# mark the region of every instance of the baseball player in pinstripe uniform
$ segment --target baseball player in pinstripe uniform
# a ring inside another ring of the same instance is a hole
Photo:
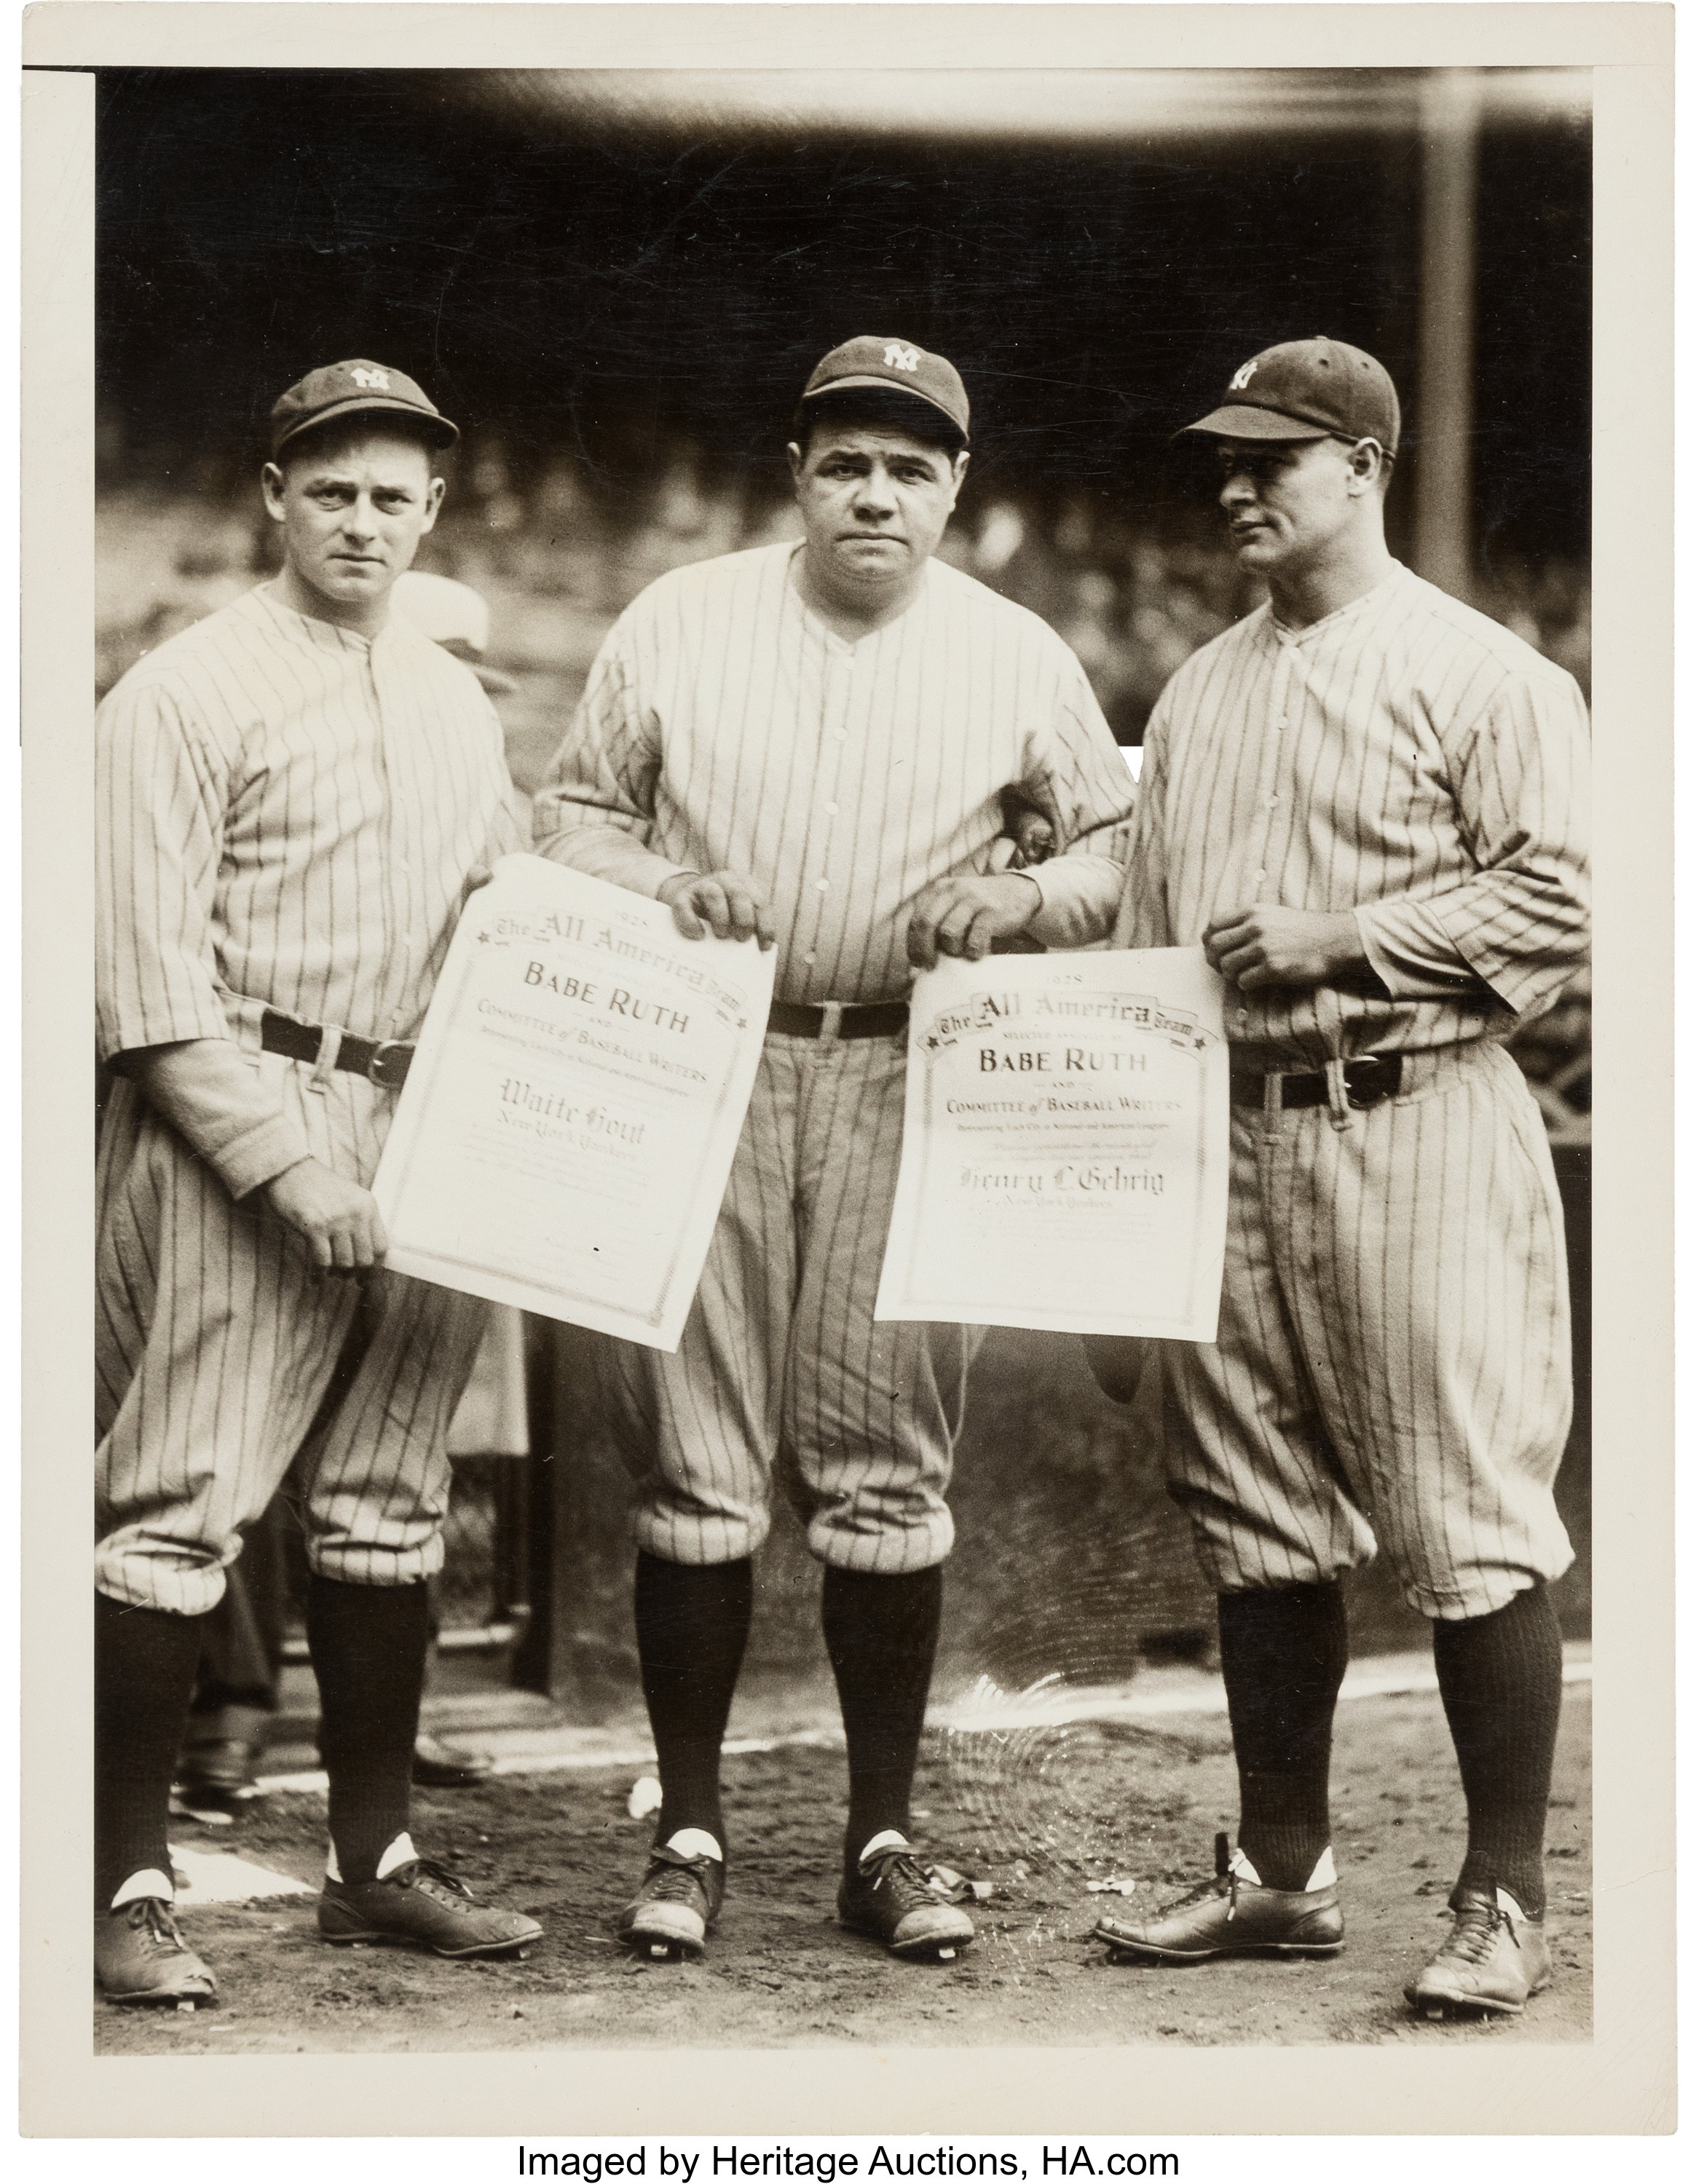
[[[276,402],[263,493],[283,540],[282,572],[141,660],[104,700],[97,719],[97,994],[100,1054],[118,1074],[100,1136],[97,1269],[96,1970],[114,2001],[210,1999],[216,1982],[176,1929],[165,1825],[170,1781],[207,1613],[221,1594],[225,1568],[298,1455],[311,1574],[307,1627],[322,1701],[332,1854],[318,1919],[326,1940],[403,1940],[459,1957],[514,1947],[540,1932],[529,1918],[475,1905],[458,1877],[416,1854],[408,1833],[408,1786],[428,1626],[425,1580],[438,1567],[449,1477],[444,1438],[483,1322],[477,1301],[382,1272],[385,1236],[369,1186],[416,1031],[476,868],[522,842],[499,725],[471,671],[388,610],[390,593],[442,502],[433,454],[458,435],[410,379],[359,359],[315,370]]]
[[[846,1727],[851,1792],[839,1915],[904,1955],[951,1954],[973,1937],[968,1914],[934,1892],[908,1840],[910,1797],[953,1530],[946,1496],[974,1338],[970,1330],[872,1319],[900,1156],[909,973],[943,951],[974,958],[1019,933],[1065,946],[1105,934],[1123,878],[1111,851],[1130,803],[1125,770],[1075,656],[1039,619],[932,558],[964,478],[969,413],[965,389],[948,361],[901,340],[859,337],[828,354],[806,382],[789,455],[806,537],[674,571],[645,590],[611,632],[536,807],[537,844],[550,855],[668,903],[683,933],[754,936],[778,950],[775,1004],[749,1114],[695,1301],[676,1356],[610,1341],[600,1349],[613,1427],[637,1482],[635,1624],[664,1798],[651,1864],[620,1932],[654,1953],[699,1951],[722,1899],[726,1838],[718,1784],[720,1748],[749,1624],[752,1556],[768,1531],[771,1473],[778,1467],[824,1570],[823,1627]],[[987,870],[1009,790],[1048,816],[1063,852],[1032,872]]]
[[[1122,1956],[1172,1964],[1232,1954],[1333,1954],[1343,1942],[1326,1800],[1331,1719],[1347,1653],[1340,1578],[1385,1547],[1410,1603],[1432,1621],[1437,1674],[1464,1786],[1470,1830],[1447,1942],[1406,1993],[1423,2012],[1516,2014],[1550,1975],[1541,1851],[1563,1669],[1559,1627],[1546,1588],[1572,1560],[1551,1492],[1572,1407],[1562,1210],[1539,1113],[1502,1039],[1556,997],[1587,950],[1586,711],[1573,680],[1498,625],[1409,572],[1386,549],[1381,509],[1398,438],[1399,404],[1381,365],[1342,343],[1283,343],[1247,361],[1197,432],[1216,443],[1224,507],[1241,565],[1267,581],[1270,601],[1199,652],[1171,679],[1150,722],[1119,944],[1201,946],[1226,979],[1232,1065],[1231,1201],[1217,1344],[1162,1346],[1169,1480],[1219,1595],[1221,1652],[1241,1782],[1240,1844],[1212,1886],[1152,1919],[1103,1918],[1096,1930]]]

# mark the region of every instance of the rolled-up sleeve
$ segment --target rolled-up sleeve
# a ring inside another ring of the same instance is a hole
[[[585,691],[533,803],[534,848],[538,853],[639,894],[655,897],[663,883],[685,869],[648,848],[661,751],[658,727],[641,702],[632,655],[629,613],[610,632],[594,661]]]
[[[1546,676],[1509,677],[1477,722],[1448,754],[1459,827],[1476,872],[1457,885],[1425,895],[1393,897],[1356,909],[1367,958],[1392,997],[1440,999],[1481,984],[1517,1016],[1532,1016],[1552,1004],[1586,956],[1589,939],[1589,727],[1582,696],[1572,679],[1551,669]]]
[[[1057,949],[1077,948],[1105,938],[1113,924],[1124,884],[1125,846],[1131,822],[1135,786],[1081,666],[1068,652],[1055,691],[1050,718],[1033,740],[1022,790],[1050,813],[1063,845],[1059,855],[1029,869],[1043,900],[1029,928],[1031,937]]]

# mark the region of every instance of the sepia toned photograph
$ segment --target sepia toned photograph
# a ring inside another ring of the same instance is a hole
[[[1592,1719],[1592,482],[1596,71],[1583,66],[906,66],[898,10],[861,67],[93,66],[93,1161],[92,2053],[98,2059],[641,2050],[1587,2049],[1597,2030]]]

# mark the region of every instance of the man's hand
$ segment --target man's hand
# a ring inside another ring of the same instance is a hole
[[[934,968],[940,953],[979,961],[989,953],[992,941],[1023,933],[1042,905],[1040,886],[1026,873],[1012,872],[999,875],[958,874],[934,882],[922,891],[915,901],[906,939],[909,962],[919,969]]]
[[[1353,912],[1326,913],[1259,905],[1214,918],[1203,933],[1202,944],[1208,961],[1242,992],[1272,988],[1306,989],[1336,981],[1342,974],[1358,970],[1368,960]]]
[[[656,898],[670,907],[679,932],[688,939],[700,939],[709,928],[717,938],[742,940],[756,937],[762,950],[773,947],[776,940],[775,925],[770,911],[761,902],[752,883],[738,872],[727,869],[704,875],[681,874],[662,883]]]
[[[369,1191],[344,1179],[316,1159],[308,1156],[263,1186],[263,1196],[273,1212],[307,1242],[317,1267],[338,1274],[357,1274],[379,1264],[386,1253],[388,1240],[376,1200]]]

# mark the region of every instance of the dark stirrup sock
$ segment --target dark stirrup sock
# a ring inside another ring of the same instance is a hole
[[[1303,1891],[1331,1839],[1328,1797],[1332,1719],[1347,1658],[1347,1620],[1341,1588],[1336,1583],[1222,1594],[1218,1600],[1221,1657],[1239,1776],[1241,1806],[1239,1845],[1266,1886]]]
[[[349,1883],[371,1880],[389,1843],[409,1829],[411,1758],[417,1730],[428,1633],[427,1586],[421,1581],[391,1587],[344,1583],[312,1574],[307,1602],[307,1635],[321,1702],[321,1747],[329,1780],[329,1831],[341,1877]]]
[[[1468,1849],[1458,1886],[1484,1890],[1505,1889],[1528,1914],[1541,1917],[1545,1907],[1543,1852],[1550,1779],[1562,1696],[1562,1641],[1559,1619],[1545,1585],[1540,1583],[1520,1592],[1506,1607],[1481,1618],[1433,1624],[1433,1646],[1438,1681],[1459,1765],[1468,1808]]]
[[[170,1786],[201,1651],[204,1617],[132,1607],[97,1591],[95,1596],[95,1903],[105,1909],[117,1889],[134,1873],[152,1868],[170,1879],[168,1820]]]
[[[726,1846],[719,1779],[721,1749],[748,1635],[752,1607],[751,1559],[698,1568],[666,1561],[643,1552],[638,1554],[634,1591],[634,1614],[644,1693],[656,1745],[663,1801],[655,1837],[661,1844],[683,1829],[702,1829]]]
[[[822,1627],[836,1681],[846,1737],[850,1784],[850,1812],[845,1842],[845,1866],[851,1871],[868,1841],[884,1830],[910,1832],[910,1801],[940,1624],[943,1585],[941,1565],[901,1575],[865,1574],[827,1566],[823,1582]]]

